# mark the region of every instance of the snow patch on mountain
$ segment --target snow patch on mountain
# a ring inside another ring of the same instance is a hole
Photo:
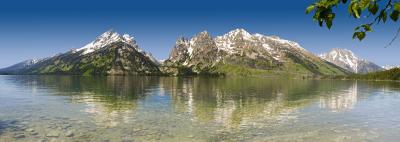
[[[219,50],[223,50],[229,54],[234,54],[241,50],[237,50],[238,47],[237,43],[239,42],[251,44],[254,46],[258,46],[262,47],[270,53],[274,59],[279,60],[282,55],[278,52],[286,48],[291,50],[292,49],[302,51],[306,51],[305,49],[301,47],[298,43],[280,38],[276,36],[267,36],[259,33],[251,34],[245,30],[243,29],[235,29],[221,36],[217,36],[214,40]],[[273,45],[278,45],[279,43],[279,46],[275,46]]]

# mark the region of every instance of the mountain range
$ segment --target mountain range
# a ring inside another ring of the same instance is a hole
[[[335,58],[330,58],[331,53],[319,57],[313,54],[302,47],[298,43],[280,38],[276,36],[268,36],[256,33],[252,35],[243,29],[236,29],[220,36],[213,37],[206,31],[201,32],[190,38],[184,37],[178,38],[168,58],[161,63],[153,57],[150,53],[143,51],[131,36],[126,34],[121,35],[111,30],[100,35],[95,40],[80,48],[71,50],[67,52],[46,58],[33,60],[27,60],[9,67],[0,70],[0,74],[61,74],[84,75],[172,75],[176,76],[185,75],[218,75],[271,76],[280,75],[301,77],[310,77],[330,75],[346,75],[352,72],[356,72],[378,70],[374,65],[371,70],[369,62],[365,62],[368,66],[364,68],[358,68],[363,62],[357,60],[357,69],[355,71],[353,66],[347,66],[329,59],[337,59]],[[337,53],[342,56],[342,51]],[[346,57],[353,54],[349,53]]]
[[[385,70],[383,68],[379,66],[374,63],[361,58],[357,56],[351,51],[347,49],[333,48],[330,52],[326,53],[320,55],[321,58],[325,60],[341,67],[351,72],[356,73],[361,73],[361,74],[379,71]]]
[[[303,48],[296,42],[285,40],[275,36],[267,36],[260,34],[251,34],[243,29],[236,29],[223,35],[212,38],[207,31],[201,32],[191,38],[179,38],[172,50],[168,59],[164,61],[162,69],[165,72],[176,75],[193,74],[212,74],[235,75],[265,75],[288,74],[297,76],[332,75],[342,75],[348,72],[333,64],[321,59]]]

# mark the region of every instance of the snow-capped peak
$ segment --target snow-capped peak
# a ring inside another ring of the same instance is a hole
[[[132,46],[137,51],[141,53],[147,57],[154,62],[154,63],[159,64],[158,60],[151,55],[151,54],[146,52],[139,48],[135,41],[134,37],[130,36],[129,34],[125,34],[121,35],[116,32],[112,30],[110,30],[106,32],[97,37],[96,39],[83,47],[80,48],[73,51],[74,52],[84,51],[80,54],[85,55],[91,53],[97,50],[105,47],[113,43],[119,42],[123,42]]]
[[[358,57],[351,51],[347,49],[333,48],[331,52],[328,54],[337,54],[342,55],[342,54],[347,57],[354,59],[354,60],[358,60],[360,58]]]
[[[336,62],[338,65],[339,63],[344,65],[351,69],[353,72],[357,73],[358,71],[358,62],[362,60],[358,57],[351,51],[347,49],[335,48],[333,48],[330,52],[323,54],[320,55],[320,57],[330,62]]]
[[[321,58],[325,60],[343,68],[351,72],[358,73],[365,73],[383,70],[383,68],[377,65],[376,64],[361,58],[357,56],[351,51],[347,49],[333,48],[330,52],[323,54],[319,55]]]
[[[218,36],[217,35],[216,40],[235,40],[235,38],[243,38],[245,40],[250,40],[252,39],[252,35],[245,30],[243,29],[237,29],[233,30],[227,33],[222,36]]]
[[[244,38],[245,39],[251,39],[252,37],[252,35],[250,33],[243,29],[236,29],[234,30],[233,30],[224,35],[224,36],[233,37],[239,36]]]
[[[350,64],[363,59],[361,59],[358,57],[351,51],[347,49],[335,48],[333,48],[329,53],[321,54],[320,57],[325,58],[329,58],[333,60],[339,60]]]
[[[83,51],[83,55],[90,53],[108,45],[112,43],[119,42],[124,42],[131,45],[136,48],[140,53],[142,51],[137,47],[136,42],[134,39],[134,38],[127,34],[122,35],[122,36],[116,32],[112,31],[114,30],[110,30],[106,32],[97,37],[96,39],[83,47],[80,48],[75,50],[76,52]]]

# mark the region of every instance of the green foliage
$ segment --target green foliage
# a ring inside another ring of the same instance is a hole
[[[222,74],[228,76],[274,76],[274,74],[273,72],[268,70],[254,69],[241,66],[237,65],[226,64],[222,65],[219,65],[217,69],[215,70],[220,74]]]
[[[90,69],[86,70],[83,74],[83,76],[91,76],[93,73],[93,69]]]
[[[355,74],[350,76],[349,78],[357,79],[374,80],[400,80],[400,68],[394,68],[394,69],[383,71],[376,72],[365,74]]]
[[[294,54],[288,53],[286,56],[293,61],[294,64],[290,64],[287,66],[288,70],[296,70],[296,72],[301,72],[306,71],[309,73],[320,76],[321,75],[342,75],[346,74],[346,72],[339,69],[341,68],[332,64],[318,61],[319,60],[314,60],[305,58],[305,57]]]
[[[178,72],[177,75],[186,76],[190,75],[194,75],[196,73],[193,72],[191,68],[183,66],[178,66],[177,68]]]
[[[355,32],[353,35],[353,39],[356,38],[358,38],[360,41],[364,39],[366,35],[366,33],[362,31],[360,32]]]
[[[356,19],[360,19],[364,18],[373,20],[371,22],[357,26],[354,31],[353,39],[364,40],[367,32],[371,32],[372,30],[371,26],[381,22],[386,23],[389,14],[390,19],[395,22],[399,19],[400,11],[400,2],[391,0],[351,0],[348,4],[347,0],[319,0],[312,4],[306,8],[306,14],[314,12],[313,20],[318,22],[319,26],[324,26],[324,22],[328,29],[331,29],[335,16],[335,12],[333,12],[333,8],[342,5],[348,5],[348,13]]]
[[[262,69],[266,70],[276,68],[279,66],[279,63],[275,62],[270,58],[257,58],[253,59],[243,56],[236,55],[226,58],[225,61],[226,63],[231,64],[238,65],[251,68]]]
[[[379,7],[377,3],[372,3],[374,4],[370,4],[368,8],[368,10],[371,14],[376,15],[377,11],[378,13]]]

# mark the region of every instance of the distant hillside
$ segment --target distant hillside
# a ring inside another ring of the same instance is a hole
[[[337,76],[333,78],[335,79],[351,79],[368,80],[400,80],[400,68],[393,68],[393,69],[382,71],[375,72],[366,74],[355,74],[347,76]]]
[[[8,67],[0,69],[0,73],[7,74],[14,74],[21,70],[24,70],[30,68],[37,63],[41,61],[41,59],[28,59],[30,60],[26,60],[21,62]]]

